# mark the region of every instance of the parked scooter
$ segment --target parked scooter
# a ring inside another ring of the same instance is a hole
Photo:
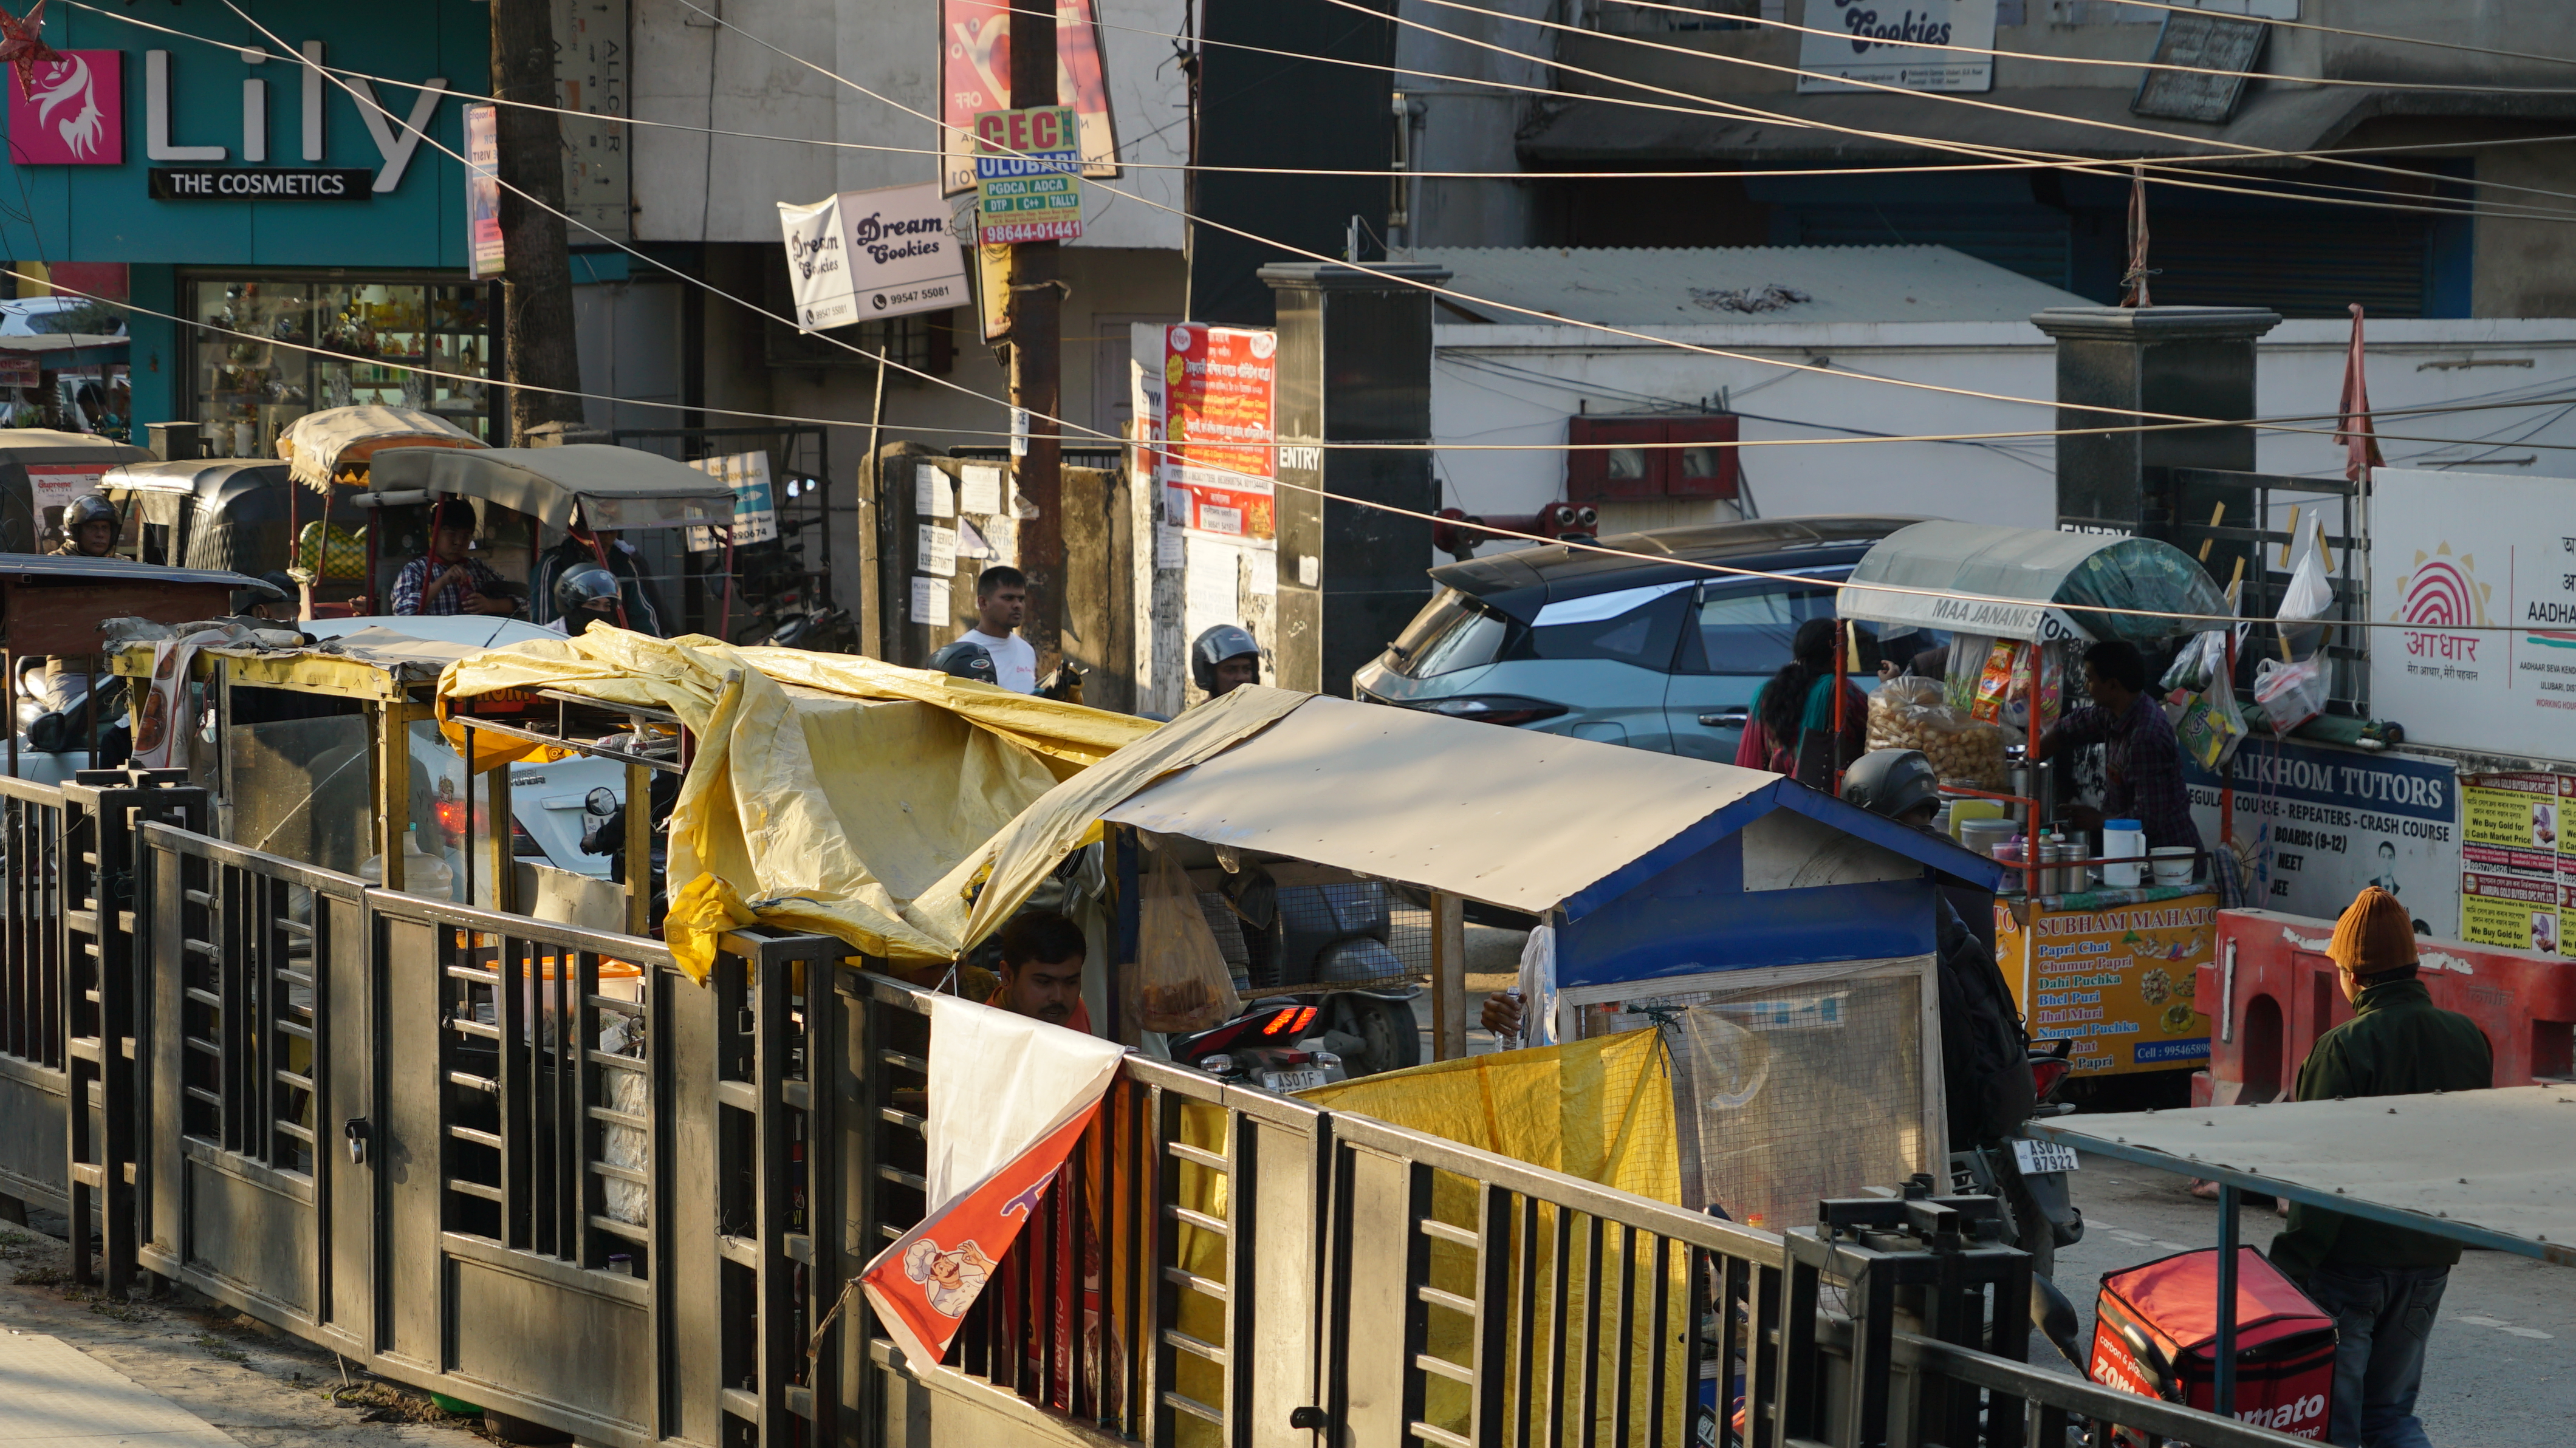
[[[1222,1078],[1285,1093],[1420,1064],[1419,1034],[1410,990],[1353,990],[1265,996],[1249,1001],[1241,1014],[1208,1030],[1170,1040],[1172,1059]]]

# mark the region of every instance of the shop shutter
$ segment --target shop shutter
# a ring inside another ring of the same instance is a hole
[[[2340,209],[2326,216],[2280,216],[2212,211],[2168,211],[2151,219],[2152,300],[2159,305],[2266,306],[2290,318],[2345,317],[2347,304],[2359,301],[2373,318],[2410,318],[2426,316],[2429,267],[2430,219],[2419,216]]]

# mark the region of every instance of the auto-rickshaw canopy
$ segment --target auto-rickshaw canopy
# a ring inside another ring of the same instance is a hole
[[[1836,611],[1845,619],[1906,625],[2029,642],[2120,640],[2139,642],[2193,633],[2215,626],[2210,622],[2109,611],[2128,608],[2211,617],[2228,613],[2226,601],[2207,571],[2188,554],[2166,542],[2136,537],[2009,528],[1954,521],[1926,521],[1903,528],[1871,547],[1841,588]]]
[[[593,443],[548,448],[464,450],[408,447],[386,449],[372,459],[370,483],[379,497],[405,490],[424,490],[429,494],[480,498],[562,530],[574,523],[576,511],[588,526],[609,531],[690,527],[731,527],[735,496],[727,483],[670,459],[636,449]]]
[[[277,437],[278,455],[289,463],[293,480],[326,494],[337,477],[368,463],[376,452],[393,448],[436,448],[483,449],[486,444],[435,414],[416,409],[369,404],[326,409],[301,416]]]

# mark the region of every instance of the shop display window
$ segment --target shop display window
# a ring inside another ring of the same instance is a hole
[[[202,424],[205,452],[215,457],[275,457],[277,434],[307,412],[368,402],[430,411],[480,439],[494,441],[489,390],[479,379],[489,377],[492,348],[491,288],[484,283],[347,277],[193,278],[185,283],[190,317],[227,331],[192,330],[191,416]]]

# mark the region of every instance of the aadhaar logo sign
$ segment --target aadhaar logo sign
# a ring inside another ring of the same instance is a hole
[[[2390,621],[2410,626],[2401,632],[2410,658],[2442,662],[2448,668],[2417,670],[2454,673],[2474,680],[2481,634],[2449,631],[2477,628],[2491,623],[2487,606],[2493,587],[2476,579],[2474,555],[2453,555],[2449,541],[2443,541],[2431,555],[2417,550],[2411,571],[2397,582],[2399,601]]]
[[[114,50],[58,51],[32,65],[23,84],[10,84],[9,135],[11,160],[19,164],[121,165],[123,161],[122,53]]]

